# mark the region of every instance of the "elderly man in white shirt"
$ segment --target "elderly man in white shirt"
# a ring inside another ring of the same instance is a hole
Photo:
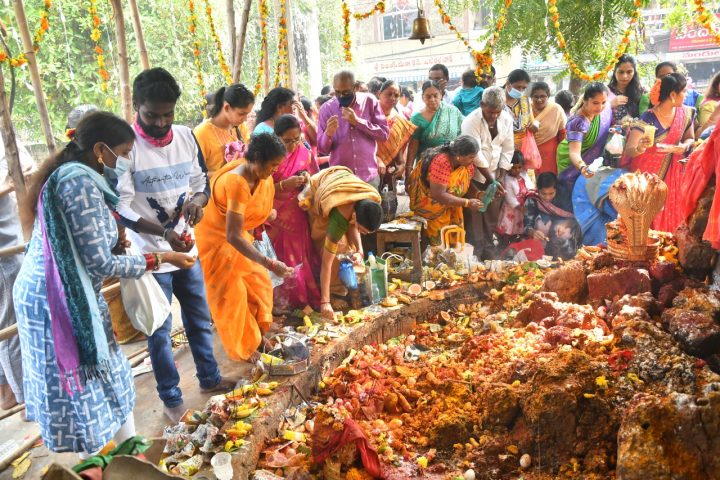
[[[483,92],[481,107],[466,117],[462,124],[461,134],[473,136],[481,146],[476,165],[480,168],[487,168],[494,178],[486,178],[476,170],[473,182],[482,194],[493,181],[500,182],[511,167],[511,161],[514,151],[513,118],[505,109],[505,93],[500,87],[490,87]],[[499,192],[484,212],[464,209],[464,216],[468,239],[474,246],[477,257],[481,259],[490,259],[494,257],[494,233],[498,222],[502,201],[501,193],[504,189],[499,185]]]

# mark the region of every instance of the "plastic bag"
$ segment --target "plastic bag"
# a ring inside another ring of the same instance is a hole
[[[528,170],[541,168],[542,164],[542,160],[534,135],[531,131],[527,130],[521,144],[520,149],[525,159],[525,168]]]
[[[120,278],[121,295],[124,308],[133,326],[139,331],[148,336],[152,335],[166,320],[171,311],[171,306],[164,292],[151,273],[145,273],[140,279]],[[133,241],[131,245],[126,251],[126,255],[142,255],[140,247]]]
[[[398,202],[396,192],[389,190],[389,186],[385,184],[381,192],[381,205],[383,212],[383,222],[387,223],[393,221],[395,218],[398,206]]]
[[[310,179],[308,174],[308,179],[305,184],[305,185],[301,191],[298,195],[298,203],[300,207],[304,210],[309,210],[311,205],[311,192],[312,188]]]
[[[263,230],[258,239],[257,237],[254,242],[254,246],[258,251],[271,260],[276,260],[277,258],[274,248],[266,232]],[[275,288],[283,284],[284,280],[283,278],[278,276],[273,272],[269,270],[269,273],[273,288]]]
[[[377,303],[387,296],[387,284],[388,280],[387,269],[387,265],[385,260],[376,257],[374,267],[370,263],[366,261],[367,273],[364,278],[367,290],[371,295],[373,303]]]

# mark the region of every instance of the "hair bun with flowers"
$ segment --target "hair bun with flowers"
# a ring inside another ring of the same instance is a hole
[[[662,79],[657,79],[649,93],[649,100],[652,105],[658,105],[660,102],[660,94],[662,82]]]

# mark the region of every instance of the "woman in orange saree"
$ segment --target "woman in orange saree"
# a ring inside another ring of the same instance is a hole
[[[464,198],[471,189],[471,182],[475,169],[474,162],[478,158],[479,146],[476,140],[471,136],[463,135],[453,141],[426,151],[411,173],[409,191],[411,210],[418,216],[427,220],[424,234],[431,245],[439,245],[441,228],[451,225],[464,226],[463,208],[481,209],[483,205],[482,201],[476,198]],[[480,169],[482,173],[489,174],[486,169]]]
[[[647,136],[643,127],[635,127],[629,132],[624,153],[623,165],[629,164],[631,171],[639,170],[645,172],[657,174],[668,186],[668,195],[663,210],[653,219],[652,228],[671,233],[684,221],[682,182],[687,158],[694,142],[694,131],[693,126],[695,114],[694,108],[683,106],[686,90],[686,79],[682,74],[672,73],[657,81],[650,93],[650,99],[654,107],[641,115],[641,120],[656,130],[652,140]]]
[[[268,258],[254,247],[252,232],[266,222],[272,211],[274,195],[273,173],[284,159],[286,150],[282,142],[274,134],[259,134],[252,138],[244,159],[232,161],[217,171],[211,182],[211,196],[204,213],[203,221],[195,230],[197,244],[204,274],[210,310],[224,348],[230,358],[235,361],[252,359],[272,323],[273,289],[268,270],[283,278],[293,272],[284,263]]]

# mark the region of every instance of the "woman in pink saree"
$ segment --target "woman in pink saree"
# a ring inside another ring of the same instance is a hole
[[[683,74],[671,73],[656,82],[650,93],[650,99],[654,107],[641,115],[641,120],[651,128],[647,130],[643,127],[635,127],[629,132],[624,152],[623,165],[633,171],[637,170],[655,174],[665,181],[669,190],[664,209],[653,219],[652,229],[673,233],[684,220],[684,213],[682,208],[684,193],[682,183],[687,158],[694,143],[694,130],[693,125],[695,117],[694,108],[683,106],[687,83]],[[649,138],[654,126],[654,137]]]
[[[307,212],[299,207],[297,198],[310,176],[318,172],[319,168],[310,150],[303,141],[301,127],[297,118],[292,115],[282,115],[275,120],[274,132],[284,143],[287,149],[287,156],[273,175],[275,186],[274,208],[278,215],[269,224],[267,231],[279,260],[295,270],[295,274],[274,289],[274,304],[277,311],[284,312],[309,305],[318,311],[320,305],[319,285],[312,272],[319,272],[320,266],[311,238]]]

